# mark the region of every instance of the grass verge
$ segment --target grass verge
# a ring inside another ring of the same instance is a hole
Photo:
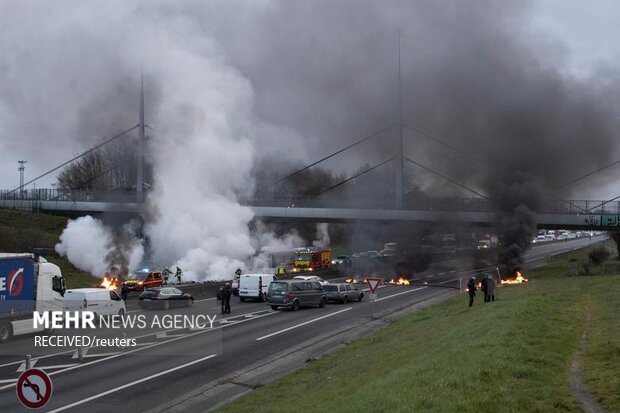
[[[372,335],[311,363],[305,368],[263,387],[221,408],[219,412],[253,411],[258,412],[310,411],[315,412],[522,412],[579,411],[578,405],[569,393],[568,380],[570,368],[588,312],[592,313],[592,322],[583,360],[586,384],[608,411],[620,411],[620,336],[619,332],[620,306],[617,299],[620,295],[620,276],[566,277],[566,268],[570,259],[588,253],[582,251],[563,257],[544,267],[527,273],[530,283],[518,286],[501,287],[498,291],[498,302],[483,304],[478,296],[474,307],[467,309],[467,297],[462,295],[406,317]]]
[[[32,248],[44,248],[53,249],[66,225],[68,218],[47,214],[5,209],[0,209],[0,252],[32,252]],[[44,255],[47,260],[58,265],[66,279],[68,288],[74,288],[95,286],[101,281],[97,278],[76,268],[65,258],[51,255]]]

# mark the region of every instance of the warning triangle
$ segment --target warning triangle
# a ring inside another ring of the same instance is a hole
[[[367,278],[366,280],[368,285],[369,285],[370,291],[373,295],[374,294],[379,285],[382,283],[383,279],[381,278]]]

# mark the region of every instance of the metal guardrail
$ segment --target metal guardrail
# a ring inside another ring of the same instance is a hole
[[[250,206],[304,208],[345,208],[368,209],[394,209],[393,198],[368,196],[303,198],[291,196],[280,195],[278,196],[265,196],[253,198],[242,198],[238,201],[244,205]],[[90,191],[71,191],[59,189],[48,189],[44,188],[20,191],[0,190],[0,200],[30,201],[34,203],[38,201],[93,202],[136,203],[136,194],[133,190],[108,192]],[[483,198],[412,198],[403,200],[403,210],[461,212],[493,212],[498,209],[488,200]],[[541,214],[577,214],[620,215],[620,201],[608,202],[598,200],[572,200],[568,201],[548,200],[542,204],[537,212]]]

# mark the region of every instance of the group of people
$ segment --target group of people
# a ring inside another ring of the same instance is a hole
[[[484,295],[484,303],[488,302],[495,301],[495,293],[496,283],[491,275],[487,275],[482,279],[480,287]],[[476,294],[477,286],[476,279],[475,277],[471,277],[467,284],[467,288],[469,296],[469,308],[473,305]]]
[[[221,301],[221,308],[222,314],[228,313],[229,315],[231,312],[231,308],[230,303],[233,292],[231,284],[227,282],[224,286],[221,286],[217,294],[217,299]]]

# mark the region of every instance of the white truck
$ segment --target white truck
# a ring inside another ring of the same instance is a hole
[[[57,265],[48,262],[43,257],[29,253],[0,253],[0,343],[8,341],[12,336],[20,335],[43,331],[43,327],[35,329],[33,325],[33,312],[58,311],[63,311],[63,296],[66,290],[65,282],[60,269]]]
[[[239,282],[239,297],[241,302],[248,298],[251,299],[255,299],[259,301],[263,301],[267,295],[267,293],[270,282],[278,280],[276,276],[272,274],[241,274]]]

